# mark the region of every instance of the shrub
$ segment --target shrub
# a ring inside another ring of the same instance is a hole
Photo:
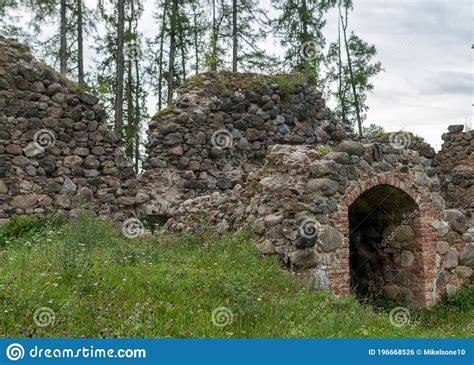
[[[47,229],[62,226],[66,220],[65,215],[58,213],[41,216],[14,215],[8,223],[0,227],[0,245],[4,245],[14,240],[24,237],[33,237],[36,235],[40,235]]]
[[[442,304],[446,307],[456,309],[454,310],[466,311],[474,308],[474,285],[467,285],[460,291],[452,296],[444,295],[442,300]]]

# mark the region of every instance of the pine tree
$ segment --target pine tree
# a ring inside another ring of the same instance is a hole
[[[60,72],[65,75],[68,71],[67,64],[67,21],[66,17],[67,9],[67,4],[66,0],[60,0],[60,45],[59,51],[60,65]]]
[[[84,86],[85,82],[84,75],[84,59],[83,55],[84,43],[83,27],[84,23],[83,8],[83,0],[76,0],[75,14],[77,21],[77,54],[78,82],[80,86]]]
[[[203,38],[207,29],[204,20],[204,12],[198,0],[162,0],[161,5],[162,11],[153,15],[159,29],[158,35],[152,39],[146,40],[150,50],[147,55],[148,61],[147,72],[153,92],[158,98],[157,106],[159,110],[165,105],[169,105],[173,99],[176,88],[187,78],[192,70],[196,74],[202,67],[203,63],[201,56],[204,46]]]
[[[178,11],[178,0],[171,0],[170,30],[169,55],[168,69],[167,92],[167,103],[169,106],[172,102],[173,98],[175,75],[175,67],[176,45],[176,36],[179,18]]]
[[[141,126],[147,117],[146,104],[147,93],[145,89],[144,76],[144,66],[143,38],[138,29],[138,25],[144,10],[141,0],[124,0],[123,15],[118,16],[121,9],[102,3],[99,11],[106,27],[104,36],[96,39],[97,50],[101,57],[98,61],[97,72],[94,76],[94,85],[99,91],[101,100],[109,113],[120,110],[122,114],[122,128],[120,132],[123,138],[126,155],[134,161],[135,171],[139,170],[141,157],[140,155],[142,140]],[[118,88],[117,78],[118,62],[122,58],[123,62],[123,86],[121,94]],[[117,36],[120,26],[123,26],[122,51],[119,51],[119,40]],[[120,19],[123,19],[123,24],[120,24]],[[119,104],[120,96],[122,100]],[[114,128],[116,124],[114,119]]]
[[[223,63],[224,49],[220,46],[221,40],[221,35],[222,30],[221,28],[225,19],[229,16],[228,8],[225,4],[223,0],[219,3],[215,0],[211,0],[211,11],[212,15],[211,22],[211,31],[209,45],[208,50],[205,54],[205,63],[207,68],[211,71],[217,71],[217,69],[222,67]]]
[[[31,45],[36,52],[49,63],[58,66],[61,73],[77,80],[82,87],[86,86],[84,80],[84,60],[83,56],[84,40],[84,33],[94,29],[94,16],[92,11],[83,5],[83,0],[8,0],[4,3],[0,3],[0,20],[8,9],[30,11],[31,19],[24,28],[11,24],[0,25],[0,31],[4,34],[19,38]],[[44,40],[39,40],[43,24],[50,24],[58,30]],[[8,14],[9,22],[16,21],[14,15]]]
[[[324,58],[323,51],[325,44],[325,38],[322,32],[325,22],[323,18],[324,13],[334,4],[331,0],[327,2],[319,0],[274,0],[273,3],[276,8],[281,11],[280,15],[274,22],[274,30],[281,38],[281,44],[287,48],[285,55],[285,62],[292,72],[296,72],[304,74],[309,82],[315,84],[322,83],[321,64]]]
[[[115,58],[116,56],[115,89],[115,99],[114,108],[115,112],[114,123],[114,128],[117,133],[121,135],[123,130],[123,102],[124,80],[124,37],[125,15],[125,0],[118,0],[117,6],[118,10],[117,25],[116,51]]]
[[[136,172],[139,170],[140,158],[141,132],[141,126],[143,122],[148,116],[146,110],[146,99],[147,95],[143,83],[143,70],[142,65],[143,61],[143,57],[141,36],[138,31],[138,26],[139,20],[143,12],[143,4],[138,0],[129,0],[129,10],[126,19],[127,27],[124,36],[125,43],[126,69],[126,79],[125,83],[127,86],[125,94],[126,122],[124,133],[127,156],[133,160]]]
[[[376,52],[375,47],[362,40],[353,32],[348,33],[348,11],[352,9],[352,4],[351,0],[347,0],[338,3],[339,19],[339,25],[338,40],[330,45],[326,61],[328,65],[328,80],[333,83],[337,83],[337,87],[332,87],[332,93],[337,100],[336,113],[345,124],[353,126],[356,124],[360,135],[364,135],[364,129],[363,124],[367,117],[366,113],[368,109],[367,100],[367,93],[373,90],[373,85],[370,81],[371,78],[379,73],[382,69],[380,62],[373,62]],[[378,126],[369,126],[367,130],[372,131],[376,130]]]
[[[167,99],[164,84],[166,78],[164,66],[166,63],[166,38],[168,23],[169,0],[156,1],[156,6],[161,10],[154,13],[154,18],[158,26],[158,35],[153,39],[147,39],[147,61],[146,72],[149,78],[149,83],[153,93],[157,98],[157,109],[161,110]]]

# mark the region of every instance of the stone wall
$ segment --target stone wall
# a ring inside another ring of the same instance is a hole
[[[352,131],[336,120],[326,106],[321,93],[313,87],[305,86],[303,82],[292,76],[284,76],[273,78],[253,74],[209,73],[197,76],[179,89],[177,98],[173,106],[156,114],[149,125],[149,141],[147,147],[147,159],[144,167],[150,176],[162,175],[165,171],[176,176],[176,184],[180,189],[183,199],[191,198],[213,191],[225,191],[231,189],[237,184],[245,183],[249,173],[263,164],[268,146],[277,143],[300,144],[326,144],[332,146],[339,141],[353,136]]]
[[[350,222],[350,210],[363,194],[381,187],[386,189],[368,201],[369,205],[359,205],[369,218],[373,213],[373,208],[377,208],[386,215],[379,231],[364,231],[364,242],[359,251],[360,255],[380,266],[380,271],[367,276],[367,285],[378,290],[376,296],[385,296],[421,307],[433,305],[445,291],[455,292],[462,284],[472,280],[474,247],[473,238],[474,230],[470,228],[465,217],[458,211],[445,209],[444,201],[439,192],[439,183],[430,160],[409,149],[395,149],[389,144],[362,144],[351,141],[343,141],[331,153],[323,153],[317,147],[278,145],[269,147],[266,162],[262,168],[250,174],[246,186],[236,185],[232,191],[221,193],[217,192],[190,200],[170,211],[172,218],[166,223],[170,229],[200,231],[205,223],[222,230],[251,226],[263,254],[277,254],[291,271],[308,279],[316,289],[329,289],[337,294],[347,295],[351,287],[351,246],[358,244],[351,234],[355,231]],[[372,252],[363,251],[370,245]],[[379,283],[369,282],[378,279]],[[387,213],[395,217],[390,219]]]
[[[106,114],[96,97],[82,91],[75,85],[32,57],[27,47],[13,40],[0,37],[0,218],[23,213],[42,213],[48,210],[66,210],[85,204],[100,214],[110,214],[136,204],[137,185],[131,161],[124,157],[119,138],[107,128]]]
[[[442,135],[443,143],[441,150],[437,155],[435,160],[434,165],[441,182],[441,191],[448,207],[455,208],[462,208],[464,212],[473,217],[474,209],[474,140],[472,131],[464,131],[464,125],[453,125],[448,127],[448,132]]]

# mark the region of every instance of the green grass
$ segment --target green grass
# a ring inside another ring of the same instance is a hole
[[[58,219],[44,229],[19,230],[13,238],[12,224],[0,228],[5,238],[0,255],[0,309],[3,314],[0,324],[0,336],[23,337],[298,337],[464,337],[474,332],[473,288],[431,310],[412,310],[410,324],[399,329],[390,324],[388,310],[375,310],[370,306],[360,304],[354,297],[338,298],[327,292],[312,291],[279,266],[276,258],[259,256],[248,232],[217,238],[208,231],[200,235],[176,235],[160,231],[153,236],[130,239],[123,237],[121,232],[96,217],[85,216],[80,219],[66,223]],[[212,324],[211,315],[215,308],[225,306],[233,313],[233,322],[223,327]],[[50,307],[55,313],[54,324],[44,327],[38,326],[33,319],[35,311],[42,307]]]

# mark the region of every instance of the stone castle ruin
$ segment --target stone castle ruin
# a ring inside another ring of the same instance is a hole
[[[327,289],[339,295],[354,293],[362,299],[388,298],[417,307],[428,307],[436,303],[444,293],[453,294],[464,284],[473,281],[474,258],[472,133],[459,126],[450,126],[440,154],[410,133],[399,132],[380,136],[373,140],[362,140],[334,117],[317,90],[294,77],[279,75],[271,77],[252,74],[210,73],[197,76],[181,87],[174,105],[154,115],[149,125],[144,172],[136,177],[117,136],[107,128],[105,113],[98,101],[32,58],[25,47],[13,40],[0,38],[0,219],[17,214],[32,214],[55,210],[72,210],[78,201],[101,215],[110,215],[118,219],[152,217],[171,230],[201,232],[206,224],[221,232],[250,226],[261,253],[276,255],[287,268],[308,281],[315,289]]]

